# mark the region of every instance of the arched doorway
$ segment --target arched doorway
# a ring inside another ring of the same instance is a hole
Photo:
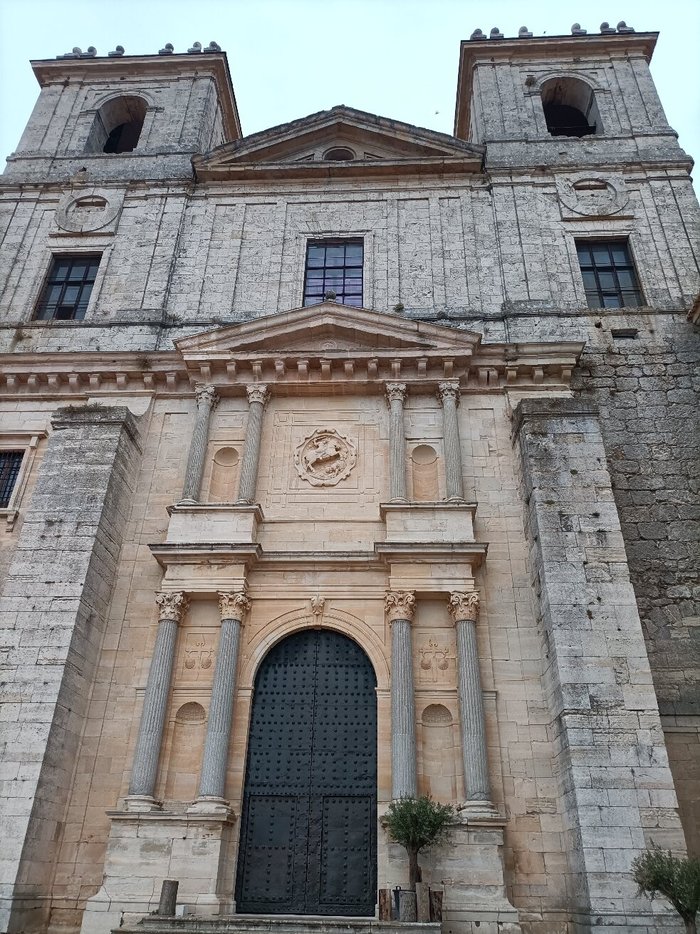
[[[367,656],[353,640],[330,630],[305,630],[284,639],[267,654],[256,676],[249,739],[235,899],[238,913],[265,913],[329,915],[373,915],[376,901],[376,677]]]

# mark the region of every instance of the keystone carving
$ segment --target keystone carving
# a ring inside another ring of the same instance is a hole
[[[156,594],[156,600],[159,610],[159,620],[173,620],[178,624],[186,612],[190,602],[184,592],[161,592]]]
[[[319,596],[315,596],[310,599],[311,612],[314,618],[316,625],[321,625],[325,608],[325,598]]]
[[[451,592],[448,608],[450,613],[455,622],[463,620],[467,620],[476,621],[479,615],[480,601],[480,596],[478,591],[472,591],[468,592]]]
[[[317,429],[300,444],[296,448],[294,458],[295,467],[300,477],[314,486],[328,486],[335,485],[349,476],[356,463],[357,457],[356,447],[350,440],[333,429]]]
[[[242,621],[246,614],[249,610],[251,605],[250,601],[243,590],[238,592],[219,592],[219,607],[222,620],[231,619]]]
[[[410,591],[388,591],[385,596],[385,611],[389,622],[391,623],[397,620],[405,620],[412,621],[414,616],[416,598],[414,593]]]

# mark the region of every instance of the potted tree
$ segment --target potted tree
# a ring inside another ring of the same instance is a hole
[[[416,884],[422,882],[422,875],[418,857],[421,850],[444,839],[448,830],[448,826],[454,815],[453,806],[436,803],[428,795],[417,798],[406,797],[391,802],[384,817],[383,822],[392,840],[402,846],[407,852],[409,864],[409,889],[412,893],[412,908],[407,908],[405,915],[403,920],[415,920],[415,898]]]
[[[647,850],[634,860],[632,864],[633,877],[639,888],[639,892],[653,899],[657,895],[662,895],[671,903],[684,922],[687,934],[696,934],[696,916],[700,906],[700,859],[675,857],[670,851],[666,852],[653,844],[651,849]]]

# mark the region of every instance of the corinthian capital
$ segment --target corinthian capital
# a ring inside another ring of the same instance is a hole
[[[246,386],[246,392],[249,403],[257,402],[262,404],[264,407],[269,397],[269,392],[267,384],[253,384]]]
[[[195,387],[195,394],[198,407],[202,405],[208,406],[210,408],[214,408],[218,402],[219,398],[213,385],[197,384]]]
[[[468,592],[451,592],[448,609],[454,621],[469,620],[476,621],[479,615],[480,599],[478,590]]]
[[[190,602],[184,592],[161,592],[156,594],[156,600],[159,610],[159,620],[173,620],[179,623],[186,612]]]
[[[438,389],[437,393],[440,401],[444,405],[446,401],[450,399],[454,401],[456,406],[459,404],[460,392],[459,383],[456,381],[443,381],[438,384]]]
[[[396,620],[405,620],[412,621],[414,614],[416,598],[414,593],[410,591],[387,591],[385,597],[385,610],[387,618],[390,623]]]
[[[242,621],[249,609],[251,605],[250,601],[244,591],[236,592],[219,592],[219,604],[221,619],[234,619]]]
[[[402,404],[405,400],[407,387],[405,383],[397,382],[387,382],[385,385],[387,401],[390,405],[392,401],[399,400]]]

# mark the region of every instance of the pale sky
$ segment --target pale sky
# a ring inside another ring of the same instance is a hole
[[[651,68],[670,123],[679,134],[681,144],[694,158],[700,158],[700,2],[696,0],[586,0],[534,0],[228,0],[0,0],[0,163],[16,147],[39,90],[28,60],[54,57],[77,47],[96,46],[99,56],[123,44],[127,54],[153,54],[168,41],[181,53],[198,40],[205,46],[213,39],[227,52],[244,135],[339,104],[343,104],[447,133],[452,133],[460,40],[466,39],[477,26],[487,33],[497,25],[506,36],[514,36],[524,24],[536,35],[568,34],[575,20],[594,34],[604,19],[614,26],[622,19],[637,30],[661,32]]]

